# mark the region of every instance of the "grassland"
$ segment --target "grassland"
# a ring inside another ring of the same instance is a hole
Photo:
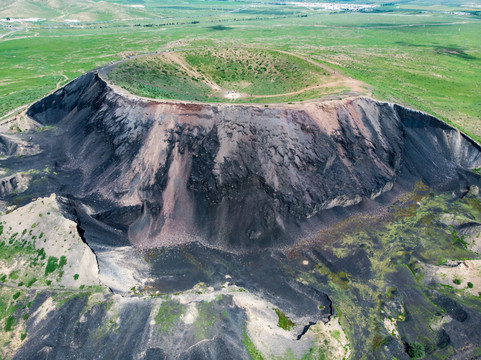
[[[428,3],[420,7],[412,8],[412,4],[378,8],[383,11],[368,13],[330,13],[302,7],[266,5],[253,6],[252,2],[211,2],[207,4],[195,1],[184,4],[167,3],[160,5],[145,1],[145,12],[151,15],[128,20],[115,21],[92,17],[89,22],[62,24],[55,20],[29,24],[15,23],[16,31],[0,39],[0,117],[43,96],[84,72],[130,54],[169,49],[197,49],[204,46],[242,47],[246,45],[263,49],[283,50],[302,55],[326,65],[347,76],[363,81],[371,86],[374,97],[399,103],[428,112],[452,123],[479,139],[481,135],[481,105],[479,96],[481,87],[481,20],[472,9],[464,8],[467,12],[463,15],[456,15],[447,10],[460,10],[460,4],[444,4],[442,9]],[[224,78],[225,86],[230,86],[229,82],[240,84],[245,73],[238,68],[235,74],[239,79]],[[267,84],[245,82],[259,88],[247,90],[268,92]],[[299,101],[306,97],[297,95],[291,99],[284,97],[270,101]],[[200,60],[203,55],[194,53],[195,57],[185,57],[189,61]],[[232,76],[233,70],[229,68],[228,73]],[[211,69],[216,76],[215,67]]]

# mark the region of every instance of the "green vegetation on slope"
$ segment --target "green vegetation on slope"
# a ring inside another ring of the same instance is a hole
[[[413,191],[403,197],[384,216],[365,216],[351,218],[318,235],[319,241],[317,250],[329,258],[337,259],[335,265],[328,261],[319,263],[310,271],[301,273],[300,277],[330,295],[343,328],[356,349],[362,353],[382,351],[383,345],[398,337],[386,331],[383,319],[390,318],[397,322],[397,327],[402,338],[410,343],[416,341],[434,351],[436,356],[443,358],[453,350],[452,345],[437,347],[436,336],[430,325],[444,310],[433,302],[430,291],[437,291],[458,301],[466,301],[470,307],[476,306],[481,307],[481,297],[476,298],[466,292],[468,287],[458,290],[437,284],[429,285],[424,282],[423,264],[439,265],[448,260],[479,259],[479,255],[467,249],[459,243],[453,243],[451,227],[439,225],[442,214],[454,214],[476,222],[481,220],[481,199],[472,194],[453,201],[451,194],[438,194],[419,183]],[[363,342],[359,341],[361,332]]]
[[[168,332],[175,324],[185,311],[185,310],[181,304],[172,300],[167,300],[162,302],[159,308],[158,312],[155,317],[155,323],[160,326],[160,331],[164,332]]]
[[[142,57],[127,61],[121,64],[113,71],[109,74],[109,78],[113,83],[122,87],[134,94],[146,97],[154,98],[189,100],[206,100],[210,91],[209,87],[201,82],[199,78],[191,76],[183,69],[168,61],[169,60],[162,56],[149,55],[151,56]]]
[[[193,324],[194,328],[195,335],[198,340],[202,340],[208,338],[209,330],[214,324],[218,320],[215,311],[215,303],[213,302],[202,301],[197,304],[198,315]]]
[[[108,77],[111,82],[124,88],[137,95],[154,98],[206,101],[231,101],[233,97],[225,96],[231,93],[239,94],[238,102],[265,102],[271,100],[265,96],[288,94],[294,92],[300,93],[286,96],[289,100],[293,95],[299,95],[302,99],[317,98],[324,94],[317,87],[331,81],[331,92],[339,92],[338,86],[330,77],[327,71],[295,56],[279,52],[249,48],[202,48],[183,52],[143,56],[128,60],[120,64],[109,73]]]
[[[22,341],[26,338],[25,321],[29,318],[31,302],[35,294],[22,290],[18,291],[15,289],[0,286],[0,357],[7,356],[9,347],[16,347],[20,345]],[[20,329],[24,329],[21,331],[17,331]]]
[[[277,309],[274,309],[278,317],[278,326],[283,329],[287,331],[291,330],[294,326],[295,328],[295,323],[290,319],[280,310],[276,308]]]
[[[249,95],[264,95],[281,94],[301,90],[309,86],[318,85],[324,82],[327,77],[327,73],[316,66],[294,56],[272,51],[257,49],[241,48],[219,49],[214,48],[194,51],[187,51],[184,56],[189,65],[197,69],[222,87],[229,90],[236,90]]]
[[[255,345],[249,337],[245,331],[243,334],[244,338],[243,338],[242,342],[246,349],[249,355],[252,360],[264,360],[264,357],[263,357],[261,352],[255,347]]]

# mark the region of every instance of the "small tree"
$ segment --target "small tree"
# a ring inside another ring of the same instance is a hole
[[[407,352],[410,357],[414,359],[421,359],[425,357],[425,351],[423,346],[417,342],[412,343],[414,344],[408,344],[407,348]]]

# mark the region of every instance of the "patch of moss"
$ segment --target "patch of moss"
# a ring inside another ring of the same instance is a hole
[[[28,280],[26,285],[27,287],[31,287],[37,280],[38,279],[34,277]]]
[[[414,359],[421,359],[425,357],[425,350],[423,346],[417,342],[413,342],[415,343],[409,344],[407,346],[407,352],[410,357]]]
[[[288,331],[295,327],[296,325],[293,321],[286,316],[282,311],[276,308],[274,310],[276,313],[278,317],[278,327],[279,327],[287,331]]]
[[[14,270],[16,271],[12,271],[9,275],[9,278],[13,280],[17,280],[19,278],[20,270]]]
[[[60,269],[61,269],[66,265],[67,261],[67,260],[66,256],[61,256],[59,262],[58,266],[59,268]]]
[[[467,248],[468,245],[466,241],[465,240],[465,235],[459,236],[457,232],[453,227],[452,230],[452,234],[451,234],[453,242],[454,245],[459,244],[464,248]]]
[[[175,301],[171,300],[167,300],[162,302],[156,315],[154,319],[156,324],[161,326],[158,328],[163,332],[167,332],[173,327],[180,317],[184,314],[185,310],[183,306],[179,303]]]

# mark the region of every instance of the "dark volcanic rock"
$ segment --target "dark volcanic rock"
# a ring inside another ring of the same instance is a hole
[[[110,224],[127,229],[130,242],[139,247],[148,248],[200,240],[210,245],[226,245],[230,247],[272,246],[292,241],[321,224],[323,211],[335,207],[344,207],[373,199],[388,191],[398,182],[408,186],[420,180],[432,187],[457,189],[475,180],[476,175],[467,170],[481,166],[480,147],[458,131],[433,117],[395,105],[364,98],[290,106],[269,107],[159,102],[118,94],[96,74],[88,73],[32,106],[27,114],[42,125],[55,125],[58,139],[50,150],[67,157],[60,172],[81,171],[75,185],[63,187],[63,191],[82,198],[95,197],[125,210],[116,213],[99,205],[95,211],[105,210],[104,217]]]
[[[16,153],[16,152],[18,148],[18,143],[14,141],[8,137],[4,135],[0,135],[0,154],[4,156],[8,156]]]

